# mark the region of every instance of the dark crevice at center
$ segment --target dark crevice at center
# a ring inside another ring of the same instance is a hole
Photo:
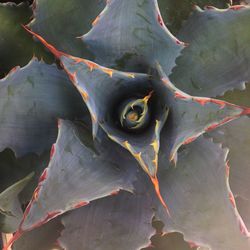
[[[138,94],[127,97],[127,96],[122,100],[115,103],[112,108],[113,111],[112,116],[112,122],[118,129],[123,131],[127,133],[136,134],[141,134],[150,127],[153,121],[154,116],[153,103],[153,96],[147,101],[144,100],[145,96],[147,96],[149,92],[147,91],[146,93]]]

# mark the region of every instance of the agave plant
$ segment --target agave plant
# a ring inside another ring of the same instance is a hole
[[[226,0],[199,0],[195,1],[153,0],[35,0],[32,6],[26,3],[17,4],[9,3],[0,5],[0,19],[5,20],[0,31],[4,38],[0,41],[1,55],[1,75],[9,71],[0,81],[0,151],[0,228],[4,239],[10,237],[2,246],[3,250],[49,250],[53,249],[78,250],[104,250],[175,249],[250,250],[250,200],[249,191],[250,119],[250,94],[246,84],[250,78],[250,9],[246,0],[238,5]]]

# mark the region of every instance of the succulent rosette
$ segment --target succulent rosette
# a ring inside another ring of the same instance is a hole
[[[15,233],[3,250],[11,246],[15,250],[50,250],[56,241],[58,248],[78,250],[122,250],[157,249],[154,238],[149,239],[155,232],[153,225],[158,222],[157,234],[180,232],[193,248],[220,250],[249,250],[250,246],[249,154],[250,103],[245,84],[250,78],[250,8],[246,5],[226,5],[226,1],[209,1],[224,9],[208,6],[202,9],[196,5],[189,18],[185,5],[192,6],[186,2],[176,11],[174,1],[153,0],[61,1],[36,0],[33,5],[33,20],[21,30],[41,44],[56,58],[56,63],[50,64],[34,57],[25,67],[16,68],[1,80],[0,91],[0,136],[1,191],[0,196],[0,228],[3,233]],[[246,95],[245,104],[225,101],[225,93],[236,88]],[[173,18],[179,15],[188,19],[182,24]],[[168,249],[166,244],[159,249]]]

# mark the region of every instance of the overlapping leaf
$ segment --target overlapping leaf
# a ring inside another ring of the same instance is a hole
[[[66,75],[54,65],[48,65],[42,62],[37,61],[37,59],[33,59],[28,65],[23,68],[18,68],[14,70],[7,76],[0,81],[0,117],[1,121],[0,128],[0,134],[1,138],[0,147],[0,151],[8,147],[12,149],[19,156],[32,152],[40,153],[47,149],[48,150],[55,141],[57,133],[57,118],[75,118],[83,116],[86,110],[79,95],[71,84]]]
[[[165,211],[160,205],[158,212],[165,223],[167,231],[178,231],[183,233],[186,240],[194,242],[198,245],[211,247],[211,249],[230,250],[249,249],[250,245],[249,234],[238,213],[235,207],[233,196],[230,190],[228,183],[226,160],[227,150],[221,148],[221,146],[203,138],[202,137],[182,150],[179,156],[177,167],[168,169],[163,164],[159,170],[159,176],[162,195],[168,199],[168,204],[172,218],[165,216]]]
[[[170,169],[166,160],[167,166],[161,166],[160,175],[162,175],[160,181],[164,196],[168,201],[172,218],[168,218],[165,211],[159,213],[166,222],[167,230],[178,230],[183,232],[186,238],[201,244],[208,245],[216,249],[236,250],[249,248],[249,241],[243,235],[248,233],[234,206],[234,200],[225,177],[225,152],[217,145],[202,139],[182,151],[176,169]],[[91,200],[107,195],[120,188],[131,190],[135,172],[120,168],[117,174],[117,165],[112,168],[104,168],[99,164],[108,165],[110,161],[98,154],[89,133],[83,128],[79,134],[79,127],[63,121],[61,129],[50,166],[44,173],[27,210],[20,230],[29,230],[46,222],[64,212],[87,204]],[[190,18],[199,32],[187,29],[181,33],[186,33],[193,45],[184,50],[172,77],[176,85],[193,95],[205,96],[222,94],[226,90],[238,86],[248,78],[248,55],[249,49],[244,45],[248,43],[248,32],[244,32],[248,17],[249,9],[220,11],[214,10],[199,11]],[[182,47],[166,30],[159,15],[156,1],[124,1],[118,0],[110,2],[100,17],[96,19],[94,28],[84,37],[84,41],[94,48],[98,60],[104,64],[125,69],[145,70],[149,66],[154,66],[155,59],[161,63],[165,72],[169,74]],[[146,75],[126,74],[101,67],[89,61],[72,57],[57,51],[48,44],[46,44],[61,60],[62,64],[81,94],[91,113],[95,133],[99,125],[107,132],[110,137],[122,145],[123,141],[114,136],[114,130],[106,126],[105,107],[115,91],[125,89],[125,82],[138,86],[143,83],[151,88]],[[177,90],[170,82],[164,81],[169,92],[166,96],[167,103],[171,110],[166,139],[171,139],[175,150],[182,144],[190,142],[203,132],[214,128],[243,114],[245,110],[223,102],[189,96]],[[40,0],[40,11],[37,11],[37,19],[33,24],[33,29],[43,35],[44,26],[38,17],[46,8],[53,13],[53,4]],[[233,32],[239,39],[226,32],[224,36],[226,43],[217,50],[216,33],[231,24]],[[94,206],[101,201],[97,201],[81,210],[98,221],[104,219],[94,214],[101,209]],[[72,33],[66,33],[65,43],[61,49],[76,55],[79,47],[75,50],[71,46]],[[76,241],[72,243],[66,228],[62,240],[66,246],[70,243],[77,248]],[[112,228],[97,230],[89,237],[96,238],[101,230],[109,236]],[[203,29],[209,34],[209,48],[203,46],[203,38],[207,38]],[[69,214],[67,224],[77,232],[76,225],[72,224]],[[48,32],[50,41],[61,37]],[[93,170],[90,160],[94,161],[100,172]],[[185,65],[190,58],[194,58],[194,66]],[[101,246],[102,239],[92,243],[94,247]],[[160,130],[149,139],[159,139]],[[105,244],[117,244],[114,237]],[[117,224],[119,229],[126,229],[126,224]],[[110,204],[103,200],[104,207],[109,210]],[[110,197],[111,203],[123,198]],[[216,23],[219,31],[210,28]],[[80,230],[73,236],[79,239]],[[68,14],[72,6],[70,2],[70,8],[64,8]],[[207,24],[207,30],[202,24],[205,19]],[[131,151],[138,160],[137,151]],[[53,201],[55,193],[60,199]],[[236,75],[235,66],[240,68]],[[179,73],[184,67],[187,72]],[[12,96],[12,88],[7,92]],[[61,186],[60,190],[56,187],[56,183]],[[84,226],[86,235],[90,234]],[[203,71],[204,64],[209,66]],[[79,140],[80,133],[85,135]],[[123,144],[129,149],[130,144]],[[103,88],[106,83],[109,89]],[[87,179],[87,174],[93,177]],[[107,213],[107,219],[112,215]],[[118,212],[118,221],[121,216]],[[80,165],[87,166],[83,169]],[[93,183],[93,178],[98,181]],[[193,109],[197,111],[195,116]],[[72,175],[72,167],[75,171]],[[47,21],[51,20],[49,15]],[[186,113],[190,114],[185,118]],[[180,133],[184,130],[184,135]],[[127,178],[127,182],[122,178]]]
[[[54,1],[46,0],[35,0],[34,7],[34,19],[29,26],[33,29],[32,30],[40,34],[59,49],[71,54],[78,56],[82,56],[86,57],[91,56],[87,49],[78,37],[89,30],[91,28],[91,24],[97,16],[105,6],[106,2],[105,0],[73,0],[69,1],[65,0],[52,0]]]
[[[231,104],[216,100],[205,98],[200,98],[189,96],[175,88],[168,80],[161,67],[159,66],[161,81],[156,88],[149,80],[149,76],[141,74],[125,73],[102,67],[90,61],[83,59],[71,56],[57,50],[39,35],[26,29],[36,37],[59,58],[65,70],[78,90],[81,94],[92,116],[93,128],[93,133],[95,136],[99,125],[103,128],[110,138],[131,152],[146,172],[154,176],[157,170],[159,145],[160,145],[159,136],[166,119],[167,109],[172,113],[172,121],[168,121],[169,129],[168,142],[170,150],[170,160],[176,160],[177,151],[180,146],[193,140],[206,131],[211,130],[242,115],[249,113],[249,109],[242,108]],[[164,100],[159,117],[156,122],[155,128],[147,134],[140,137],[128,134],[122,131],[112,124],[111,117],[117,99],[121,99],[121,93],[126,96],[134,92],[140,92],[141,88],[145,93],[153,89],[159,97],[164,96]]]
[[[148,171],[153,177],[157,169],[157,162],[153,163],[158,156],[160,132],[166,120],[168,112],[166,105],[159,106],[155,116],[154,126],[147,130],[147,132],[139,135],[129,134],[114,126],[111,116],[114,111],[116,100],[120,100],[122,96],[129,96],[133,93],[138,93],[142,92],[146,96],[149,91],[152,90],[152,85],[149,79],[149,76],[141,74],[125,73],[104,68],[89,61],[78,59],[80,60],[77,64],[77,58],[70,58],[70,56],[62,56],[60,59],[66,71],[73,80],[74,83],[81,94],[92,115],[92,118],[94,126],[101,126],[110,138],[128,150],[138,161],[147,173]]]
[[[86,128],[82,126],[74,124],[68,121],[61,121],[59,134],[56,145],[52,148],[53,156],[49,165],[40,178],[40,182],[33,195],[33,197],[25,212],[24,220],[21,225],[19,232],[30,230],[39,226],[47,222],[51,219],[69,210],[85,205],[91,201],[111,194],[121,189],[132,191],[137,169],[136,165],[131,164],[131,160],[125,158],[123,159],[119,148],[112,147],[112,143],[107,141],[104,146],[107,147],[106,154],[100,146],[94,146],[92,139],[91,132]],[[114,155],[111,159],[110,151]],[[125,153],[123,157],[127,157]]]
[[[71,249],[80,250],[84,249],[87,250],[114,250],[118,249],[123,250],[140,249],[149,244],[149,239],[155,230],[152,227],[151,222],[154,212],[152,208],[152,197],[146,195],[144,183],[140,183],[144,186],[143,189],[136,188],[135,193],[121,192],[117,195],[105,198],[95,201],[89,205],[78,210],[76,210],[65,216],[62,221],[65,228],[59,240],[60,244],[67,250]]]
[[[226,10],[221,10],[210,8],[203,10],[197,8],[184,25],[178,36],[190,45],[182,51],[182,55],[176,61],[177,65],[174,69],[170,78],[174,84],[184,91],[192,95],[206,96],[210,97],[220,95],[229,89],[240,88],[244,87],[244,82],[248,81],[250,77],[249,73],[250,53],[250,49],[248,45],[250,41],[250,34],[248,26],[250,19],[250,8],[246,6],[233,6]]]
[[[156,0],[118,0],[114,1],[109,1],[106,7],[96,21],[94,26],[87,34],[82,37],[83,42],[87,44],[92,52],[96,56],[95,61],[107,67],[114,67],[121,70],[131,71],[144,72],[158,60],[163,67],[165,72],[169,74],[175,64],[175,60],[184,46],[183,44],[172,36],[165,26],[160,15],[157,2]]]
[[[94,138],[97,134],[100,125],[110,138],[128,150],[135,158],[146,172],[153,177],[157,171],[160,134],[162,128],[167,118],[168,110],[165,104],[160,102],[154,115],[154,125],[144,133],[137,135],[127,133],[118,127],[114,121],[114,114],[120,103],[123,98],[129,98],[136,93],[143,94],[147,96],[152,89],[152,84],[148,75],[144,74],[128,73],[118,71],[103,67],[90,61],[69,55],[59,51],[50,44],[39,35],[26,28],[28,32],[32,34],[37,38],[59,59],[64,69],[68,73],[69,77],[78,90],[87,106],[91,115],[93,132]]]
[[[167,144],[162,146],[164,152],[166,149],[165,154],[168,155],[167,151],[169,150],[170,159],[176,161],[177,151],[181,145],[190,143],[203,133],[214,129],[217,127],[222,125],[239,117],[245,113],[250,113],[249,109],[218,100],[209,98],[204,98],[191,96],[179,90],[172,84],[164,73],[158,64],[158,68],[160,77],[159,82],[155,83],[160,90],[158,91],[164,95],[166,104],[170,111],[170,114],[166,126],[165,132],[162,136]]]

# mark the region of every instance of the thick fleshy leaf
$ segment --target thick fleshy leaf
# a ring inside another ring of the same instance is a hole
[[[18,65],[23,66],[27,64],[31,59],[34,54],[38,57],[43,57],[47,62],[52,62],[53,58],[44,49],[41,45],[35,43],[30,36],[26,34],[24,30],[22,29],[21,24],[24,24],[28,22],[32,14],[31,9],[28,4],[24,4],[24,3],[17,5],[13,3],[8,3],[4,4],[0,3],[0,24],[1,22],[0,31],[1,36],[0,43],[0,77],[2,77],[8,73],[12,68]]]
[[[225,146],[230,149],[229,155],[230,177],[230,185],[234,194],[237,196],[238,195],[246,199],[250,200],[250,195],[249,191],[250,187],[250,164],[249,166],[250,158],[250,118],[247,117],[243,117],[238,120],[234,121],[230,124],[221,127],[214,131],[209,134],[217,142],[221,142]]]
[[[95,138],[100,125],[110,138],[128,150],[140,164],[143,169],[152,177],[156,175],[158,164],[158,157],[160,133],[168,114],[168,110],[165,104],[158,102],[157,107],[154,117],[154,125],[147,129],[146,133],[141,133],[137,135],[128,133],[116,125],[116,120],[114,123],[114,114],[117,110],[121,100],[129,98],[133,95],[144,94],[144,97],[150,98],[149,92],[152,91],[152,84],[148,75],[144,74],[128,73],[118,71],[100,66],[90,61],[69,55],[59,51],[41,37],[40,35],[36,34],[25,27],[25,29],[37,38],[60,60],[63,67],[78,90],[87,106],[92,117],[93,129],[93,134]]]
[[[87,206],[74,211],[65,216],[62,221],[65,228],[59,240],[60,245],[67,250],[73,249],[76,250],[93,250],[117,250],[115,249],[123,250],[140,249],[150,243],[150,236],[155,232],[151,224],[151,223],[154,212],[152,208],[152,197],[146,195],[145,190],[145,186],[142,190],[136,189],[136,193],[120,192],[119,194],[105,198],[92,202]]]
[[[0,231],[5,232],[3,233],[8,233],[16,231],[17,228],[21,221],[23,216],[23,212],[22,210],[20,201],[18,196],[20,193],[32,178],[34,174],[33,173],[23,178],[25,179],[20,180],[2,192],[0,194]]]
[[[67,0],[52,0],[54,1],[46,0],[35,0],[34,7],[33,6],[34,14],[34,19],[29,25],[33,31],[40,34],[47,40],[54,45],[59,49],[71,54],[78,56],[88,57],[91,56],[87,49],[78,37],[89,30],[91,28],[91,24],[97,16],[105,6],[106,2],[105,0],[73,0],[69,1]],[[63,26],[63,32],[61,31]]]
[[[137,71],[144,72],[158,60],[163,66],[165,72],[169,74],[174,66],[176,58],[184,46],[182,43],[172,36],[165,26],[160,15],[157,2],[156,0],[117,0],[115,1],[108,1],[107,6],[97,19],[93,28],[86,34],[82,38],[83,42],[87,44],[92,52],[96,56],[95,61],[108,67],[113,67],[117,69],[129,71]]]
[[[181,145],[190,143],[202,134],[237,118],[250,112],[250,109],[238,106],[219,100],[208,98],[197,97],[191,96],[179,90],[172,84],[164,73],[158,64],[160,79],[156,84],[156,88],[160,88],[163,96],[164,94],[166,104],[170,111],[170,114],[167,123],[167,132],[162,135],[166,144],[163,150],[169,149],[169,159],[176,161],[177,151]]]
[[[57,118],[74,118],[83,116],[86,110],[80,96],[74,88],[64,73],[57,69],[56,65],[48,65],[42,62],[37,61],[37,59],[33,59],[26,67],[15,69],[0,81],[0,134],[1,138],[0,145],[0,150],[7,148],[12,148],[18,157],[30,152],[40,153],[49,149],[56,139],[57,131]]]
[[[173,73],[170,78],[174,84],[184,91],[192,95],[206,96],[208,97],[221,95],[229,89],[240,88],[244,87],[244,83],[250,79],[249,67],[250,63],[250,49],[248,45],[250,42],[250,34],[248,26],[250,21],[250,7],[244,6],[233,6],[226,10],[220,10],[213,8],[206,8],[204,11],[197,7],[194,12],[183,26],[178,36],[190,45],[182,51],[182,55],[176,61],[177,66],[173,69]]]
[[[107,140],[105,143],[107,150],[97,145],[95,147],[90,131],[86,128],[68,121],[61,120],[59,134],[56,144],[52,147],[52,157],[48,167],[40,177],[40,182],[34,193],[30,203],[26,209],[24,219],[20,227],[19,233],[35,228],[47,222],[53,218],[69,210],[85,205],[92,200],[107,196],[121,189],[131,191],[133,188],[133,182],[136,177],[137,166],[133,164],[129,158],[127,160],[128,154],[122,155],[121,148],[116,149],[115,144]]]
[[[94,125],[93,128],[101,126],[110,138],[128,150],[138,161],[146,172],[150,173],[150,175],[154,176],[157,169],[155,159],[157,161],[159,146],[159,138],[161,129],[164,124],[167,117],[167,110],[166,106],[160,107],[160,112],[156,116],[155,121],[155,125],[151,127],[147,133],[143,133],[139,135],[130,134],[116,127],[112,121],[112,114],[115,102],[125,96],[129,96],[133,93],[143,92],[147,95],[151,88],[151,83],[148,76],[141,74],[125,73],[108,69],[84,60],[76,64],[77,60],[68,56],[62,56],[61,61],[65,70],[73,80],[76,87],[81,94],[91,114]],[[94,70],[90,71],[90,67],[94,67]]]
[[[57,240],[60,236],[61,233],[63,229],[63,225],[61,223],[60,218],[57,218],[40,227],[24,234],[24,235],[13,244],[12,249],[15,250],[54,250],[58,249],[59,250],[61,248],[57,248]]]
[[[167,168],[163,164],[159,170],[159,178],[162,195],[168,199],[168,205],[170,210],[171,218],[167,216],[165,210],[159,205],[158,213],[165,224],[167,231],[178,231],[183,233],[186,240],[194,242],[198,245],[205,246],[210,246],[212,250],[237,250],[241,249],[247,250],[250,246],[249,234],[238,213],[235,206],[235,202],[228,183],[226,160],[227,150],[207,139],[201,138],[184,148],[179,155],[179,159],[176,168]]]
[[[228,7],[229,4],[231,4],[231,0],[158,0],[158,2],[162,17],[166,25],[170,30],[172,32],[175,34],[179,31],[181,27],[183,22],[188,18],[193,9],[193,5],[198,5],[200,7],[208,6],[208,5],[217,7],[218,8],[224,8]]]

